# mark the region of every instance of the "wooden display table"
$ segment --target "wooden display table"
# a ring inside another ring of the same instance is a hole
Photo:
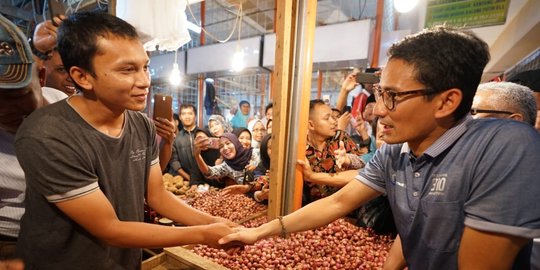
[[[202,270],[227,270],[229,269],[194,253],[187,248],[181,247],[173,247],[169,248],[165,248],[163,253],[154,256],[142,262],[142,270],[185,270],[189,269]]]

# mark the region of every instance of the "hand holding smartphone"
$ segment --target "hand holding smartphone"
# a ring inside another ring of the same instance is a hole
[[[219,144],[220,139],[215,137],[209,137],[208,139],[209,141],[208,148],[214,149],[218,149],[220,148]]]
[[[172,104],[172,96],[167,95],[155,94],[154,97],[154,104],[153,119],[160,118],[168,119],[169,121],[173,121]]]

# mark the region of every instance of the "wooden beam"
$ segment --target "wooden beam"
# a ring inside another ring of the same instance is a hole
[[[292,158],[303,160],[305,159],[305,151],[307,143],[307,126],[309,115],[309,104],[311,97],[311,85],[313,74],[312,68],[313,64],[314,38],[316,25],[317,5],[317,1],[302,0],[302,10],[299,10],[300,16],[303,20],[301,34],[297,34],[296,38],[302,40],[302,44],[297,44],[296,50],[299,55],[298,59],[300,59],[298,68],[300,88],[301,92],[299,96],[296,100],[296,105],[298,106],[296,128],[297,134],[296,139],[296,156]],[[294,194],[292,206],[287,209],[289,213],[302,207],[303,183],[303,174],[300,167],[296,166],[295,174]],[[293,164],[296,164],[296,160],[292,160]]]
[[[377,4],[376,21],[374,36],[373,43],[373,52],[372,59],[370,67],[378,67],[379,65],[379,56],[381,44],[382,28],[382,22],[384,14],[384,0],[377,0]]]
[[[276,51],[273,84],[274,119],[273,117],[271,166],[270,173],[270,189],[268,217],[270,219],[289,213],[301,207],[303,178],[301,170],[296,165],[297,158],[304,159],[307,136],[307,124],[309,109],[309,103],[311,92],[312,66],[317,2],[308,0],[293,1],[289,0],[277,1],[276,20]]]
[[[292,89],[291,80],[293,73],[294,49],[294,33],[296,17],[296,1],[290,0],[281,0],[275,2],[277,7],[275,16],[276,26],[276,36],[275,67],[273,73],[274,90],[272,99],[274,103],[273,108],[274,112],[272,136],[270,179],[270,190],[268,208],[268,219],[271,220],[278,216],[283,214],[282,208],[283,202],[282,201],[287,162],[285,152],[287,148],[287,135],[289,132],[288,119],[290,114],[288,100],[289,92]]]

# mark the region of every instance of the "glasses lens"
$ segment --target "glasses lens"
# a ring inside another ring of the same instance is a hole
[[[394,99],[392,95],[388,91],[384,91],[382,94],[382,97],[384,105],[390,110],[392,110],[394,105]]]

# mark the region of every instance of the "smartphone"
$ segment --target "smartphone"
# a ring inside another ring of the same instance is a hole
[[[168,95],[155,94],[154,97],[154,104],[153,119],[155,119],[158,117],[167,119],[172,122],[172,115],[173,117],[172,108],[172,96]]]
[[[218,149],[220,148],[219,143],[220,145],[220,139],[215,137],[209,137],[208,140],[209,141],[208,148],[214,149]]]
[[[356,74],[356,82],[359,83],[367,83],[372,84],[379,83],[379,76],[378,76],[373,73],[366,73],[360,72]]]

